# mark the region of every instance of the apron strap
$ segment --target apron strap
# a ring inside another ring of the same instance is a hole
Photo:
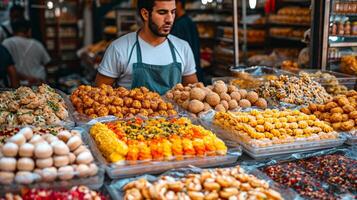
[[[138,39],[139,32],[137,32],[136,36],[136,40],[137,48],[136,46],[137,58],[137,63],[142,63],[142,57],[141,48],[139,42],[139,37]]]
[[[135,47],[138,43],[138,41],[136,41],[132,48],[130,52],[129,58],[127,63],[127,67],[129,65],[132,55],[133,51]]]
[[[136,37],[136,42],[133,47],[134,48],[136,43],[137,47],[136,50],[137,52],[137,63],[142,63],[142,54],[139,42],[138,33],[140,32],[137,32]],[[176,63],[177,61],[176,55],[175,52],[175,48],[173,44],[169,38],[167,38],[169,45],[172,57],[173,58],[173,62]],[[130,57],[128,63],[129,65],[129,63],[133,49],[130,54]]]
[[[169,45],[173,60],[174,63],[178,62],[177,61],[175,50],[175,48],[173,44],[170,40],[171,39],[167,38],[168,40]]]

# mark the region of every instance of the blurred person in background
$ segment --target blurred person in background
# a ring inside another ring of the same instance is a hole
[[[11,23],[18,20],[22,20],[25,19],[24,14],[24,7],[15,4],[10,8],[9,15],[9,20],[8,20],[4,22],[0,25],[0,43],[7,38],[13,36],[13,30],[11,26]]]
[[[176,17],[173,28],[172,29],[171,34],[179,38],[188,42],[193,52],[196,66],[196,73],[197,77],[200,82],[206,82],[204,79],[204,73],[201,67],[200,54],[200,42],[198,30],[196,25],[192,20],[186,13],[185,8],[186,4],[186,0],[176,0]]]
[[[0,75],[1,87],[8,87],[15,88],[19,87],[19,81],[16,70],[14,64],[14,62],[10,54],[4,46],[0,44]]]
[[[17,70],[20,80],[27,81],[29,85],[37,85],[46,81],[46,71],[45,66],[49,63],[51,59],[49,55],[42,44],[38,41],[31,38],[31,30],[29,21],[25,20],[20,20],[18,21],[14,21],[11,25],[14,33],[13,37],[5,39],[2,44],[4,45],[11,55],[14,61],[16,70]]]

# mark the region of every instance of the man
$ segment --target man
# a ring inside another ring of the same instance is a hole
[[[4,46],[0,44],[0,80],[2,80],[4,84],[3,87],[10,87],[15,88],[19,87],[19,78],[18,80],[16,69],[15,69],[13,60],[11,56],[7,50]]]
[[[138,12],[143,22],[141,29],[137,32],[127,34],[116,40],[109,46],[99,67],[96,79],[96,85],[105,84],[112,85],[116,80],[118,85],[128,88],[134,88],[144,86],[153,91],[163,94],[179,83],[187,84],[197,82],[194,57],[191,49],[188,43],[174,36],[169,35],[174,21],[176,9],[175,0],[138,0],[137,5]]]
[[[171,34],[176,36],[179,38],[184,40],[188,42],[192,50],[194,55],[198,80],[201,82],[205,82],[204,79],[204,75],[203,71],[201,67],[200,58],[200,45],[199,34],[196,25],[186,13],[185,10],[186,0],[176,0],[176,18]]]
[[[10,38],[4,40],[2,44],[6,47],[15,62],[15,66],[18,73],[20,79],[28,81],[30,85],[38,85],[46,80],[46,72],[45,67],[50,61],[50,57],[44,47],[41,43],[35,40],[30,38],[31,34],[30,25],[27,20],[20,20],[12,23],[12,28],[14,32],[14,36]]]
[[[21,6],[17,5],[13,5],[10,9],[9,14],[10,20],[5,21],[5,22],[0,25],[0,43],[7,38],[13,36],[13,31],[10,23],[19,20],[24,19],[24,8]]]

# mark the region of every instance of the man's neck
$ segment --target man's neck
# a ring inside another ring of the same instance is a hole
[[[153,46],[157,46],[163,43],[166,39],[166,37],[159,37],[152,33],[152,32],[149,28],[144,26],[139,32],[139,37],[145,41],[146,42]]]
[[[23,37],[24,38],[28,38],[28,35],[24,33],[15,33],[14,36]]]

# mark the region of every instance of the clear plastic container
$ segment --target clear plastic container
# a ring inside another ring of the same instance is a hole
[[[353,130],[345,133],[346,137],[347,138],[345,143],[349,145],[353,145],[357,144],[357,130]]]
[[[66,106],[67,106],[67,109],[69,116],[66,120],[60,122],[62,123],[56,125],[63,126],[68,128],[72,128],[75,127],[76,124],[75,123],[73,114],[70,109],[71,105],[72,104],[68,103],[66,99],[68,99],[67,95],[61,91],[57,89],[55,89],[55,92],[61,96],[64,101]],[[0,88],[0,93],[3,92],[10,91],[14,91],[14,89],[10,88]],[[7,124],[6,127],[8,126]]]
[[[145,175],[138,177],[112,181],[110,184],[105,184],[105,187],[110,195],[112,199],[122,199],[124,195],[123,187],[130,182],[137,180],[141,178],[144,178],[150,182],[153,182],[157,180],[160,176]],[[287,189],[276,183],[263,173],[256,169],[245,169],[247,167],[241,167],[246,170],[245,171],[246,174],[253,175],[258,178],[258,179],[263,180],[269,183],[270,188],[278,192],[286,199],[292,200],[299,199],[299,195],[294,191],[290,189]],[[182,168],[178,169],[174,169],[163,174],[161,175],[164,176],[170,176],[174,178],[181,178],[185,176],[187,174],[197,174],[201,172],[203,170],[200,168]]]
[[[111,163],[107,162],[97,147],[92,137],[90,136],[89,132],[91,125],[85,125],[86,132],[83,139],[89,146],[93,154],[99,161],[104,167],[108,175],[111,179],[124,178],[134,176],[136,175],[160,173],[168,170],[173,168],[186,167],[191,165],[199,167],[209,167],[230,164],[236,162],[242,153],[242,149],[237,143],[233,142],[226,142],[226,146],[228,147],[228,151],[226,155],[222,156],[217,155],[215,156],[191,157],[188,156],[183,158],[182,160],[176,160],[160,161],[136,161],[135,163],[131,163],[127,162],[123,164],[119,164]],[[99,120],[96,120],[89,123],[89,124],[93,124]],[[104,120],[107,121],[112,121],[110,120]],[[103,122],[102,120],[99,121]]]
[[[305,153],[299,153],[286,156],[277,157],[268,161],[258,162],[247,162],[243,164],[247,165],[257,167],[262,171],[268,167],[277,167],[281,169],[283,173],[279,170],[268,170],[269,173],[274,176],[279,173],[287,178],[292,178],[291,180],[294,186],[294,182],[308,180],[312,181],[312,184],[318,184],[322,186],[314,189],[323,188],[336,198],[339,199],[355,199],[356,192],[356,188],[351,187],[354,183],[356,176],[355,170],[353,167],[357,159],[355,151],[351,148],[332,148],[334,149],[323,150],[315,152]],[[294,179],[295,174],[305,174],[302,179]],[[297,170],[301,173],[293,173],[288,176],[286,174]],[[301,189],[299,185],[304,184],[302,181],[300,184],[296,184],[297,189]]]
[[[230,70],[234,76],[235,74],[239,75],[239,73],[247,73],[254,77],[259,77],[269,75],[277,75],[275,76],[283,75],[294,75],[293,73],[279,69],[265,66],[258,66],[246,67],[239,66],[235,67],[231,67]]]
[[[232,140],[239,143],[242,147],[244,151],[250,156],[255,159],[261,159],[273,156],[303,152],[321,149],[328,148],[336,147],[341,145],[345,142],[346,138],[341,135],[336,139],[327,139],[315,141],[296,141],[291,143],[279,144],[274,144],[270,146],[263,147],[253,146],[245,141],[249,141],[249,137],[245,137],[240,134],[233,133],[232,131],[222,129],[221,127],[217,126],[212,123],[211,119],[207,119],[201,120],[202,125],[206,128],[212,130],[220,137],[225,140],[227,139]]]
[[[90,153],[92,153],[95,160],[95,162],[94,162],[97,166],[98,167],[98,171],[96,175],[89,177],[83,178],[77,177],[78,173],[77,172],[73,172],[74,177],[72,179],[64,181],[58,179],[58,177],[55,181],[49,182],[45,182],[41,181],[35,182],[31,184],[18,184],[14,182],[6,185],[0,184],[0,194],[4,194],[7,192],[19,192],[21,189],[26,188],[30,188],[53,189],[69,189],[74,186],[82,185],[87,186],[93,190],[97,190],[101,188],[104,182],[104,176],[105,171],[104,169],[98,161],[98,160],[93,152]],[[76,130],[80,132],[83,142],[85,142],[84,135],[85,134],[84,129],[78,127],[73,129]],[[35,180],[40,178],[36,175],[34,175]]]
[[[318,72],[325,73],[335,76],[339,83],[339,84],[344,85],[349,89],[354,89],[355,86],[357,82],[357,76],[353,76],[351,75],[338,72],[330,71],[326,70],[308,69],[305,69],[298,71],[297,75],[298,74],[301,72],[306,72],[310,74],[314,74]],[[326,87],[327,86],[331,86],[328,79],[322,78],[314,78],[315,81],[319,82],[322,86]]]

